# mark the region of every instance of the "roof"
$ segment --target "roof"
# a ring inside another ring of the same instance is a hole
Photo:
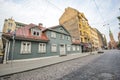
[[[16,32],[15,36],[16,34],[15,38],[18,39],[32,40],[33,40],[37,41],[35,40],[40,41],[42,40],[43,41],[48,41],[49,40],[44,32],[43,33],[42,31],[40,36],[35,36],[31,35],[30,29],[36,27],[40,29],[41,31],[45,29],[44,27],[38,26],[34,24],[32,24],[32,23],[24,27],[18,28],[16,31]],[[10,32],[12,33],[5,33],[4,36],[11,37],[12,37],[12,36],[14,32]]]
[[[14,22],[17,24],[24,26],[29,25],[24,23],[19,22]]]
[[[79,45],[80,44],[80,40],[72,40],[72,44],[74,44]]]
[[[60,33],[62,32],[54,30],[56,28],[61,27],[69,34],[61,33],[63,34],[71,36],[70,33],[66,30],[67,29],[62,26],[64,25],[55,25],[57,26],[53,26],[45,29],[42,31],[50,30]]]

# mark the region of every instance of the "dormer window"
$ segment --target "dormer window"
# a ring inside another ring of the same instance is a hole
[[[40,36],[41,31],[37,29],[33,28],[35,29],[31,29],[31,34],[34,36]]]

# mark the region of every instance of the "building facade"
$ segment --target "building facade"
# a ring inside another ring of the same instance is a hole
[[[120,31],[118,34],[118,40],[120,44]]]
[[[73,37],[80,40],[80,41],[84,43],[88,43],[90,39],[89,34],[90,34],[90,30],[89,26],[88,21],[84,15],[84,14],[78,11],[77,10],[70,7],[66,8],[64,13],[63,14],[60,18],[59,20],[59,24],[63,25],[69,32],[71,35]]]
[[[28,24],[20,23],[21,22],[16,22],[14,19],[10,18],[9,19],[5,19],[4,22],[3,29],[3,33],[11,32],[14,31],[19,28],[22,27],[26,26]]]
[[[91,27],[90,26],[87,19],[86,18],[84,14],[78,11],[77,10],[70,7],[69,7],[65,9],[65,11],[61,17],[60,16],[59,23],[62,25],[68,30],[72,37],[77,38],[75,39],[81,40],[79,41],[83,44],[82,47],[83,52],[85,51],[89,51],[90,48],[94,50],[98,50],[96,49],[102,46],[103,46],[103,42],[101,38],[104,38],[100,35],[102,34],[98,34],[97,30]],[[101,37],[100,39],[98,38]]]
[[[0,56],[4,55],[3,54],[3,45],[1,35],[2,37],[2,33],[0,31]]]
[[[98,50],[100,43],[99,45],[99,40],[97,32],[97,29],[96,28],[92,28],[91,26],[91,30],[90,41],[92,44],[92,49],[93,51]]]
[[[15,34],[12,33],[14,32],[9,33],[5,33],[4,32],[3,37],[6,38],[6,41],[4,41],[5,51],[4,58],[4,62],[5,62],[9,60],[16,60],[31,59],[44,57],[57,56],[61,56],[69,54],[77,53],[81,53],[81,49],[80,42],[77,43],[76,40],[73,42],[69,33],[64,27],[60,25],[49,28],[45,28],[40,25],[30,24],[29,25],[17,29]]]
[[[110,29],[109,30],[109,35],[110,39],[109,46],[110,49],[113,49],[117,48],[117,45],[115,41],[112,33]]]

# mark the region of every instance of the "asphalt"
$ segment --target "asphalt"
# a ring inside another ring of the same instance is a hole
[[[68,74],[58,79],[59,80],[120,80],[120,50],[108,50],[110,51],[105,51],[105,53],[99,57],[95,59],[91,62],[81,68],[79,68],[75,71]]]
[[[13,74],[0,77],[0,80],[120,80],[120,50],[107,50],[102,54],[88,55],[84,57],[80,57],[73,59],[61,62],[62,63],[59,63],[47,66],[38,68],[36,69],[23,72]]]

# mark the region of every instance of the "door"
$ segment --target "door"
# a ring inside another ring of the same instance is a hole
[[[64,44],[60,44],[60,55],[66,55],[65,45]]]

